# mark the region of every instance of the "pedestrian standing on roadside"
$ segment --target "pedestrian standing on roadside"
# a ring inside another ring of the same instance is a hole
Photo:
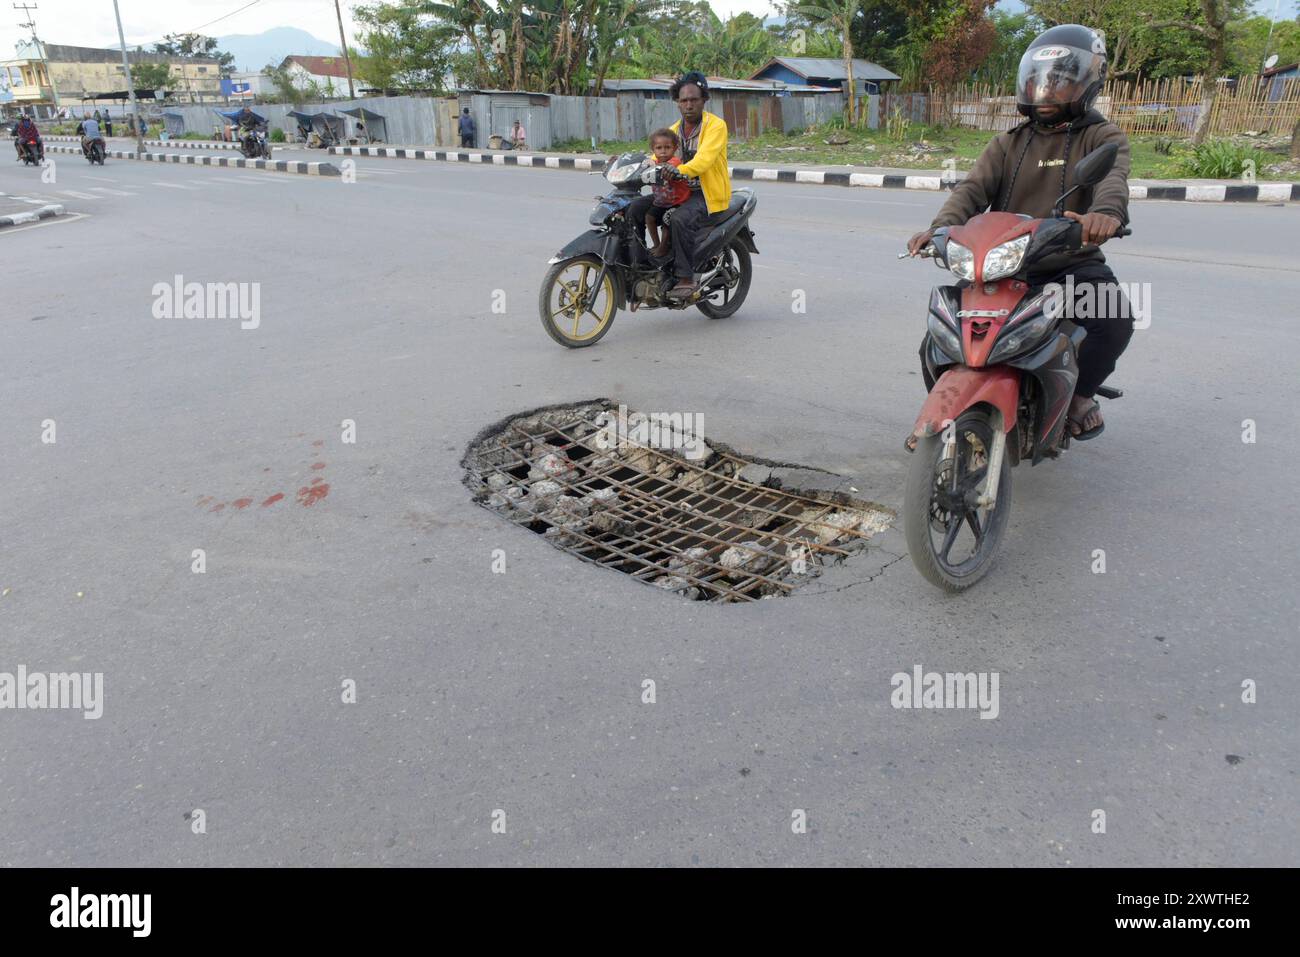
[[[463,108],[462,113],[459,119],[459,130],[462,147],[472,148],[476,148],[476,125],[474,119],[470,114],[469,108]]]

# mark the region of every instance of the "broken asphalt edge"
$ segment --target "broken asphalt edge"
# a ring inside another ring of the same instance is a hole
[[[894,188],[940,191],[952,189],[959,180],[940,172],[920,172],[916,174],[888,174],[806,169],[782,169],[732,165],[730,169],[732,179],[852,187]],[[328,152],[333,155],[463,162],[502,167],[511,166],[597,172],[604,171],[605,159],[568,155],[542,155],[522,153],[490,153],[481,151],[422,149],[398,147],[330,147]],[[1199,202],[1275,202],[1300,201],[1300,183],[1276,182],[1231,185],[1218,183],[1188,185],[1171,181],[1147,181],[1140,185],[1130,184],[1130,200],[1165,200]]]
[[[767,469],[769,474],[741,479],[757,486],[770,488],[822,502],[849,507],[871,508],[897,518],[895,510],[847,490],[855,483],[852,478],[812,466],[764,458],[735,448],[705,435],[705,440],[710,448],[749,463],[747,468]],[[480,429],[469,441],[459,463],[463,471],[462,484],[475,493],[479,488],[474,478],[475,451],[491,436],[502,433],[511,422],[555,411],[568,410],[587,405],[604,405],[616,410],[624,401],[605,396],[553,403],[511,413]],[[629,412],[640,411],[628,405]]]

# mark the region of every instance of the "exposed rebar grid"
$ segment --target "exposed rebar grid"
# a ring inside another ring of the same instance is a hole
[[[477,502],[514,522],[550,538],[555,545],[581,558],[693,599],[726,602],[749,601],[788,594],[816,576],[825,563],[841,561],[890,524],[891,513],[865,502],[835,503],[745,480],[739,474],[752,463],[731,453],[716,451],[682,429],[678,421],[652,429],[654,448],[612,427],[616,411],[610,403],[594,402],[544,410],[515,418],[478,439],[463,461]],[[623,423],[646,423],[633,412]]]

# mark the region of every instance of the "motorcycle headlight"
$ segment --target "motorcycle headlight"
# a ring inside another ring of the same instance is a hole
[[[1043,336],[1055,324],[1055,316],[1043,313],[1033,319],[1021,324],[1006,327],[996,343],[988,359],[989,364],[1013,357]]]
[[[961,362],[963,353],[960,338],[952,328],[935,314],[931,313],[928,316],[927,326],[929,331],[942,352],[954,361]]]
[[[982,273],[984,281],[988,282],[1014,275],[1021,267],[1031,236],[1027,234],[996,247],[988,252],[984,260]]]
[[[620,185],[629,181],[640,168],[640,164],[634,163],[630,163],[620,166],[616,166],[606,171],[606,177],[607,181],[614,185]]]
[[[954,241],[949,240],[946,249],[946,255],[949,268],[958,278],[973,282],[974,278],[974,256],[971,250]]]

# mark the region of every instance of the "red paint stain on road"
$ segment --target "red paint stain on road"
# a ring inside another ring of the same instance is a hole
[[[306,486],[299,489],[297,495],[298,502],[305,507],[310,507],[328,496],[331,486],[319,478],[315,478]],[[206,495],[198,498],[196,504],[202,508],[212,505],[208,510],[212,513],[221,513],[229,503],[235,510],[243,510],[254,504],[254,497],[244,497],[228,502],[217,502],[214,496]],[[264,499],[260,505],[264,508],[272,506],[286,497],[285,493],[277,492]],[[318,473],[328,465],[323,461],[314,461],[309,468]],[[311,445],[318,449],[324,446],[325,440],[315,440]],[[312,458],[319,459],[321,452],[315,451]],[[270,472],[272,467],[263,467],[262,473]],[[299,433],[299,437],[303,437],[306,433]]]
[[[302,506],[309,507],[324,499],[329,493],[330,485],[316,480],[312,485],[303,487],[298,490],[297,499]]]

